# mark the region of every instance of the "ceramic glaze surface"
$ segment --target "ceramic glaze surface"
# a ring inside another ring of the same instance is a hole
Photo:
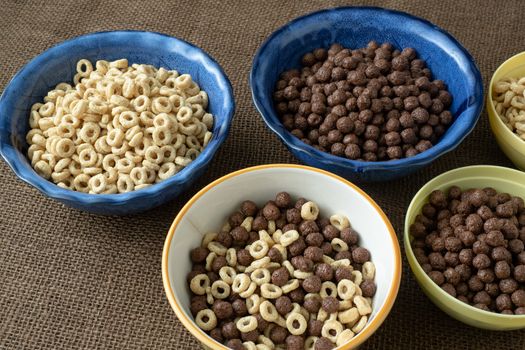
[[[483,103],[483,91],[481,75],[471,55],[451,36],[440,28],[425,20],[401,12],[371,7],[342,7],[313,13],[299,18],[280,28],[269,37],[259,49],[254,58],[250,79],[253,101],[270,129],[274,131],[294,155],[304,163],[336,173],[351,180],[372,181],[385,181],[407,175],[430,163],[441,155],[454,149],[473,129],[479,117]],[[377,162],[367,162],[350,160],[319,151],[307,145],[289,133],[283,126],[273,108],[272,94],[280,73],[291,68],[299,68],[302,55],[319,47],[328,47],[333,43],[339,43],[346,47],[353,48],[365,47],[370,40],[381,42],[390,42],[397,48],[414,47],[433,73],[434,78],[444,80],[454,100],[451,109],[455,121],[435,147],[411,158],[398,160]]]
[[[234,98],[230,82],[216,61],[199,48],[180,39],[157,33],[133,31],[116,31],[90,34],[69,40],[49,49],[32,60],[17,73],[9,84],[0,98],[0,153],[19,178],[35,187],[48,196],[75,208],[101,214],[114,214],[121,215],[143,211],[161,204],[177,196],[202,174],[221,144],[227,137],[234,110]],[[127,58],[130,63],[151,64],[158,68],[174,69],[182,73],[187,73],[208,93],[209,99],[208,111],[215,116],[212,140],[200,155],[187,167],[169,179],[144,189],[123,194],[99,195],[86,194],[61,188],[39,176],[32,168],[26,156],[27,146],[25,135],[29,129],[28,120],[31,105],[42,100],[49,90],[61,82],[72,82],[76,67],[76,61],[86,58],[93,62],[100,59],[109,60]]]
[[[407,211],[405,222],[404,245],[408,261],[417,281],[430,300],[446,313],[458,320],[474,327],[492,330],[509,330],[525,328],[525,315],[505,315],[481,310],[462,302],[451,296],[434,283],[423,270],[417,261],[410,244],[412,238],[409,232],[409,228],[421,210],[424,204],[428,202],[428,197],[432,191],[437,189],[445,191],[453,185],[459,186],[463,190],[474,188],[492,187],[499,192],[504,192],[525,198],[525,173],[513,169],[494,166],[470,166],[452,170],[436,177],[423,186],[413,198]]]
[[[180,212],[173,224],[164,247],[163,260],[163,274],[168,299],[171,294],[180,308],[174,308],[178,316],[185,325],[197,338],[207,337],[204,332],[194,326],[190,328],[184,320],[194,323],[189,309],[190,301],[185,277],[191,269],[189,254],[190,250],[200,245],[203,235],[208,232],[217,232],[231,213],[238,209],[241,202],[248,199],[255,201],[260,206],[274,198],[278,192],[288,191],[295,200],[301,196],[317,203],[323,216],[327,216],[338,213],[346,215],[352,226],[360,234],[360,245],[370,250],[372,259],[376,266],[376,274],[377,292],[374,298],[371,320],[367,326],[371,331],[364,331],[351,342],[354,346],[363,341],[380,325],[388,313],[397,293],[399,283],[401,262],[399,258],[399,245],[393,229],[381,210],[364,192],[333,175],[308,167],[285,165],[272,165],[243,169],[240,174],[233,173],[209,185],[195,196]],[[226,349],[209,338],[214,345],[213,349]]]

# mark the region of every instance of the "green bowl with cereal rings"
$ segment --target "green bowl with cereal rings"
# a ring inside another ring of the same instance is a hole
[[[520,169],[525,171],[525,132],[519,131],[522,135],[518,135],[518,130],[513,131],[508,127],[499,114],[496,107],[502,103],[495,101],[499,96],[503,97],[510,92],[512,100],[507,102],[511,104],[510,108],[503,108],[509,112],[512,109],[516,112],[525,110],[523,107],[523,102],[525,98],[523,94],[525,71],[525,51],[510,58],[502,64],[495,72],[490,82],[488,91],[486,104],[490,125],[493,133],[500,148],[515,165]],[[525,122],[512,123],[517,128],[519,123],[522,130]],[[515,80],[514,84],[509,84],[511,78]],[[525,118],[522,113],[522,116],[517,116],[520,120]],[[517,99],[513,104],[519,108],[512,108],[513,101]]]
[[[513,330],[525,328],[525,315],[505,314],[487,311],[472,306],[454,297],[446,292],[429,277],[416,258],[412,244],[414,238],[410,232],[410,227],[416,221],[416,217],[421,214],[424,205],[428,203],[430,194],[435,190],[440,190],[446,193],[453,186],[457,186],[463,191],[470,189],[480,189],[491,187],[499,193],[507,193],[517,197],[525,198],[525,173],[509,168],[494,166],[481,165],[464,167],[452,170],[442,174],[429,181],[416,193],[407,210],[404,233],[404,245],[408,262],[417,281],[423,291],[433,303],[450,316],[464,323],[474,327],[490,330]]]

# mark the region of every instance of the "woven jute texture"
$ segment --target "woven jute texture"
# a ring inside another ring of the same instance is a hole
[[[234,87],[237,109],[229,137],[205,174],[185,195],[159,208],[132,217],[102,217],[76,211],[44,197],[34,189],[18,180],[4,163],[0,161],[0,349],[198,349],[198,343],[177,320],[165,297],[161,276],[161,253],[166,233],[177,211],[199,189],[211,181],[234,170],[258,164],[296,161],[267,128],[253,106],[248,85],[248,76],[253,56],[257,48],[270,33],[293,18],[315,10],[334,6],[365,4],[350,1],[232,1],[226,2],[199,0],[184,1],[62,0],[46,1],[1,0],[0,5],[0,89],[30,59],[44,50],[64,40],[86,33],[103,30],[132,29],[156,31],[179,37],[198,45],[215,57],[224,68]],[[398,9],[426,18],[450,32],[471,52],[480,68],[486,85],[492,73],[503,60],[524,49],[523,12],[525,5],[522,1],[436,1],[386,0],[371,1],[366,4]],[[404,261],[401,289],[394,307],[384,325],[363,345],[361,349],[525,349],[525,331],[501,333],[484,331],[468,327],[450,318],[433,305],[421,291]],[[361,187],[374,198],[389,216],[401,240],[404,215],[411,198],[424,183],[440,173],[461,166],[476,164],[511,165],[494,141],[484,112],[473,133],[453,152],[443,157],[424,170],[398,181],[379,184],[365,184]]]

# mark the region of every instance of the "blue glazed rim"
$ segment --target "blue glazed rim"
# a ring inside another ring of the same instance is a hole
[[[376,170],[394,170],[400,167],[421,166],[429,163],[446,153],[453,150],[471,133],[479,119],[483,106],[483,82],[481,74],[471,54],[450,34],[428,20],[400,11],[371,6],[342,6],[313,12],[296,18],[274,31],[263,43],[255,53],[249,80],[253,102],[269,128],[292,150],[314,158],[321,163],[332,166],[350,168],[359,173],[369,172]],[[442,139],[430,149],[411,157],[396,160],[369,162],[348,159],[320,151],[297,138],[284,128],[271,105],[264,102],[266,98],[264,92],[254,83],[260,63],[270,42],[286,30],[291,30],[295,26],[300,26],[302,21],[317,16],[336,11],[349,11],[347,10],[366,11],[375,11],[403,17],[414,21],[418,21],[425,25],[429,30],[437,31],[458,48],[463,55],[460,60],[471,73],[473,78],[468,78],[473,92],[470,98],[475,100],[472,104],[468,106],[473,117],[468,119],[468,123],[462,124],[455,127],[451,126],[447,131],[451,133],[447,140]],[[269,117],[274,116],[275,120]],[[472,111],[471,107],[476,108]]]
[[[227,102],[227,112],[223,122],[214,134],[208,145],[198,157],[178,173],[163,181],[142,189],[126,193],[112,194],[88,194],[62,188],[38,175],[33,169],[29,170],[23,167],[18,158],[17,154],[21,153],[12,143],[9,139],[3,139],[2,134],[10,138],[11,133],[5,132],[0,133],[0,155],[19,178],[48,196],[55,199],[69,202],[85,204],[121,205],[133,199],[147,199],[155,197],[172,186],[181,186],[190,181],[193,174],[197,173],[210,162],[217,151],[228,135],[235,108],[233,89],[227,76],[217,61],[202,49],[182,39],[157,32],[130,30],[121,30],[119,31],[103,31],[86,34],[69,39],[49,48],[25,64],[13,77],[0,97],[0,119],[7,114],[7,105],[12,104],[17,97],[16,91],[19,86],[19,80],[30,70],[47,60],[51,53],[57,50],[67,52],[69,46],[78,40],[103,36],[113,37],[122,34],[133,34],[149,36],[155,36],[160,39],[174,42],[183,49],[192,51],[202,57],[210,72],[218,77],[218,81],[223,90],[224,98]]]

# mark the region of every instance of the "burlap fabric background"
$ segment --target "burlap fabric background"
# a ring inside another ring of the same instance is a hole
[[[19,68],[34,56],[58,42],[89,32],[116,29],[135,29],[157,31],[184,38],[208,51],[224,68],[234,87],[237,109],[229,138],[211,165],[208,171],[186,195],[160,208],[133,217],[103,217],[72,210],[46,198],[17,179],[4,163],[0,165],[0,349],[196,349],[198,344],[179,322],[166,301],[162,284],[160,262],[165,235],[176,213],[192,194],[209,182],[229,172],[252,165],[279,162],[296,162],[273,134],[268,131],[252,104],[248,83],[252,58],[257,48],[270,33],[291,19],[314,10],[339,5],[358,4],[350,1],[312,1],[304,2],[266,1],[227,2],[194,0],[190,1],[136,1],[88,0],[20,1],[2,0],[0,4],[0,88],[4,87]],[[492,73],[503,60],[524,49],[523,18],[524,3],[520,1],[435,1],[426,3],[407,0],[371,1],[365,4],[394,8],[426,18],[449,31],[473,54],[481,70],[486,84]],[[403,278],[396,304],[386,322],[362,348],[367,349],[525,349],[525,331],[501,333],[484,331],[468,327],[446,316],[421,293],[404,260]],[[404,213],[413,195],[429,179],[449,169],[472,164],[490,164],[512,166],[495,144],[488,126],[487,117],[484,112],[475,130],[457,150],[410,177],[387,184],[367,184],[362,186],[382,207],[393,222],[398,235],[402,236]]]

